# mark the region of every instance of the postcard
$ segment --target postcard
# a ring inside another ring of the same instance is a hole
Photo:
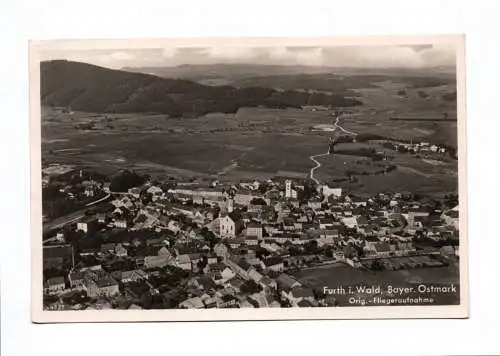
[[[216,38],[88,40],[43,40],[30,42],[31,231],[32,239],[32,321],[37,323],[76,322],[414,318],[468,318],[466,162],[465,41],[462,35],[400,36],[293,38]]]

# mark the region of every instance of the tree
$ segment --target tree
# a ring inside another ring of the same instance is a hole
[[[201,271],[207,266],[208,262],[208,258],[205,256],[204,255],[200,261],[198,261],[197,266],[200,271]]]
[[[313,254],[317,253],[318,247],[318,242],[315,240],[311,240],[306,243],[304,247],[305,252],[309,254]]]
[[[240,289],[241,291],[242,292],[246,294],[252,294],[257,293],[262,290],[262,287],[252,280],[248,280],[242,285]]]
[[[126,170],[121,172],[116,176],[112,180],[110,186],[110,191],[121,192],[125,192],[129,189],[140,185],[144,183],[144,178],[133,172]]]
[[[371,269],[376,271],[383,270],[384,268],[384,266],[382,262],[379,261],[381,260],[376,259],[372,261],[371,265]]]

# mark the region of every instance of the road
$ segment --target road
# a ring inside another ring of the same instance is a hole
[[[329,152],[325,152],[327,153],[323,153],[310,156],[309,159],[315,163],[316,165],[312,168],[310,170],[310,178],[317,184],[319,184],[319,181],[315,178],[314,177],[314,173],[317,169],[321,167],[321,163],[315,159],[318,157],[321,157],[329,155]],[[352,135],[356,135],[358,134],[343,128],[343,127],[339,125],[339,120],[340,122],[341,115],[339,115],[338,117],[337,115],[334,125],[335,130],[331,132],[333,132],[337,129],[338,129],[345,133]]]
[[[112,195],[109,193],[104,197],[102,198],[90,203],[85,206],[88,207],[89,207],[99,203],[106,200],[107,199]]]
[[[356,135],[358,134],[351,131],[347,130],[341,126],[339,125],[339,121],[341,117],[341,115],[338,115],[334,124],[335,129],[339,129],[343,132],[352,135]]]
[[[315,159],[317,158],[315,157],[320,157],[324,156],[329,155],[329,152],[326,152],[326,153],[314,155],[309,157],[316,165],[315,167],[311,168],[310,173],[310,178],[315,181],[316,184],[319,184],[319,181],[315,178],[314,177],[314,171],[320,167],[321,167],[321,163]]]

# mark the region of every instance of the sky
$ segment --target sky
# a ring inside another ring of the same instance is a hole
[[[444,44],[431,45],[349,46],[321,47],[258,47],[236,46],[188,47],[176,47],[141,49],[77,50],[55,50],[42,52],[42,60],[64,59],[89,63],[115,69],[126,67],[168,67],[186,64],[247,63],[267,65],[295,65],[347,67],[382,68],[398,67],[421,68],[440,66],[451,66],[455,64],[455,52],[453,47]]]

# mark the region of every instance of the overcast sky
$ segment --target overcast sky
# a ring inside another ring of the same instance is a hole
[[[190,47],[143,49],[86,50],[56,51],[42,52],[42,60],[57,59],[65,59],[90,63],[110,68],[150,66],[175,66],[185,64],[242,63],[263,64],[331,66],[336,67],[364,67],[371,68],[394,67],[407,67],[416,68],[440,66],[449,66],[455,64],[455,52],[453,47],[442,45],[413,45],[411,46],[353,46],[319,47],[248,47],[244,46]]]

